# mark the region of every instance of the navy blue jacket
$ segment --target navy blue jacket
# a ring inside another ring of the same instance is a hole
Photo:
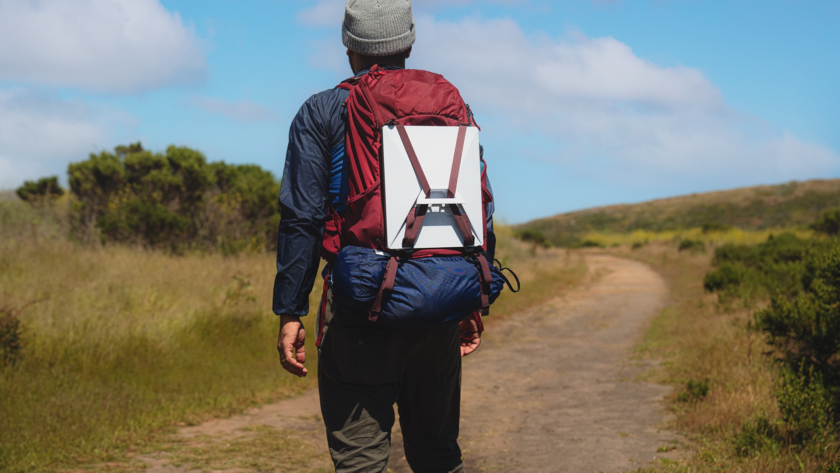
[[[342,105],[349,96],[349,90],[336,88],[313,95],[304,103],[291,124],[285,164],[279,198],[282,218],[278,229],[276,275],[273,293],[273,311],[278,315],[306,316],[309,309],[309,297],[318,270],[322,238],[330,204],[342,215],[348,194],[347,163],[345,148],[346,110]],[[495,248],[495,238],[492,225],[493,203],[487,207],[488,225],[488,255],[492,258]],[[363,69],[359,75],[369,72]]]

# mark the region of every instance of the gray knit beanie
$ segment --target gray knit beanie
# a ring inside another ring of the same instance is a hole
[[[411,6],[411,0],[347,0],[342,29],[342,39],[345,46],[352,51],[369,56],[387,56],[403,52],[413,45],[416,37],[414,19]]]

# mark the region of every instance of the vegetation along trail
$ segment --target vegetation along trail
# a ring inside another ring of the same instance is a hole
[[[586,255],[588,274],[584,284],[547,303],[490,325],[479,352],[465,359],[461,443],[469,471],[588,472],[612,472],[633,470],[659,457],[676,455],[672,453],[658,453],[662,446],[680,441],[676,434],[656,428],[666,421],[660,400],[671,388],[633,380],[645,367],[631,359],[633,345],[638,341],[651,317],[664,306],[667,289],[662,279],[644,264],[610,256]],[[298,443],[297,448],[290,444],[283,450],[300,452],[298,459],[286,458],[283,462],[299,471],[330,471],[318,405],[317,392],[313,390],[298,398],[267,405],[238,416],[182,429],[178,437],[182,443],[158,455],[142,458],[150,467],[147,472],[171,472],[198,471],[208,466],[231,471],[261,470],[260,462],[273,463],[257,445],[264,442]],[[410,471],[402,455],[400,433],[396,427],[390,470],[395,472]]]

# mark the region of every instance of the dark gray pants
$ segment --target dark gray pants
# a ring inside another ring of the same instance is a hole
[[[459,430],[461,374],[458,324],[434,329],[410,330],[388,330],[366,320],[366,315],[338,309],[331,314],[320,350],[318,375],[322,415],[326,426],[329,449],[337,472],[386,472],[390,450],[391,430],[395,420],[393,404],[398,406],[406,459],[414,472],[464,472],[458,440]]]

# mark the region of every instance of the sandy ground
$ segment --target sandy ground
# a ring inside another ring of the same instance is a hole
[[[659,276],[644,264],[608,256],[586,256],[589,271],[586,283],[547,304],[491,325],[478,352],[465,359],[463,386],[461,443],[468,471],[541,472],[607,472],[630,471],[662,457],[675,458],[681,452],[657,453],[658,448],[682,441],[675,433],[659,429],[667,420],[661,401],[670,388],[633,380],[650,365],[631,360],[633,346],[637,343],[652,317],[663,307],[668,288]],[[244,414],[180,430],[179,437],[188,443],[192,438],[233,438],[258,426],[297,432],[324,455],[312,460],[322,467],[328,464],[316,390],[302,396],[252,410]],[[389,470],[396,472],[410,471],[402,455],[401,437],[396,427]],[[166,456],[143,457],[151,473],[174,473],[192,471],[168,465]]]

